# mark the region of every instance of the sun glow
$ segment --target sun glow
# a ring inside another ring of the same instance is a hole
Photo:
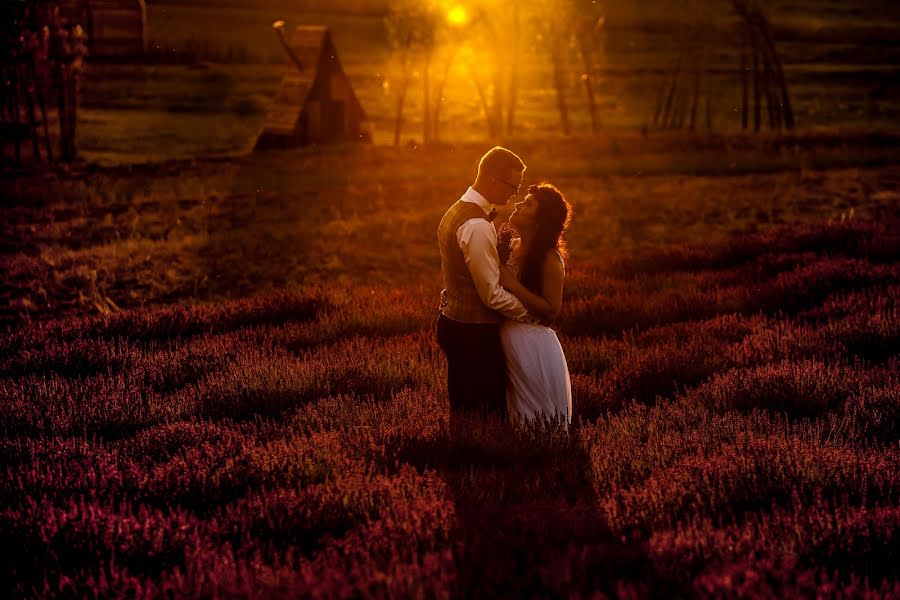
[[[468,21],[469,16],[466,8],[460,5],[454,5],[447,11],[447,20],[451,25],[458,26],[464,26]]]

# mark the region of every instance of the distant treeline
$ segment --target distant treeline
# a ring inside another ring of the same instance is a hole
[[[301,4],[293,0],[146,0],[146,5],[165,5],[209,7],[223,10],[238,9],[261,11],[271,10],[276,11],[296,11],[301,8],[304,12],[319,13],[340,13],[357,14],[365,16],[382,16],[388,12],[388,0],[306,0]]]

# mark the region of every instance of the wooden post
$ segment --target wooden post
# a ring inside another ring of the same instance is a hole
[[[679,95],[677,106],[677,110],[675,114],[675,118],[673,120],[673,128],[679,130],[683,129],[686,113],[687,115],[688,103],[688,97],[690,92],[686,89],[682,89]]]
[[[771,24],[758,6],[749,6],[747,0],[732,0],[733,8],[739,19],[742,32],[740,61],[742,98],[742,128],[746,130],[748,125],[747,60],[746,53],[752,52],[754,128],[757,133],[761,127],[761,111],[762,95],[765,94],[769,127],[773,129],[779,129],[783,126],[787,129],[793,129],[794,117],[782,64],[773,40]]]
[[[29,137],[31,138],[33,159],[37,162],[41,162],[40,143],[35,107],[34,92],[35,84],[34,80],[29,78],[25,72],[26,64],[20,63],[16,65],[16,69],[19,74],[19,78],[23,83],[23,96],[25,101],[26,115],[28,120],[29,130]]]
[[[272,26],[280,43],[285,51],[300,73],[304,72],[304,66],[299,58],[290,45],[284,33],[285,22],[283,20],[275,21]]]
[[[766,103],[769,128],[773,130],[777,129],[779,120],[776,104],[773,94],[772,83],[772,74],[770,66],[769,57],[762,39],[761,32],[757,31],[757,39],[759,44],[760,56],[760,62],[762,69],[762,76],[763,92]]]
[[[753,85],[754,132],[759,132],[761,124],[761,99],[760,78],[759,51],[758,42],[751,28],[747,27],[750,35],[752,63]]]
[[[9,120],[7,113],[7,88],[5,84],[7,80],[5,73],[5,66],[0,63],[0,165],[4,164],[7,137],[6,130]]]
[[[0,165],[5,162],[6,143],[9,136],[7,131],[11,124],[11,118],[8,113],[8,101],[7,99],[9,91],[6,83],[8,79],[5,73],[6,68],[4,64],[0,64]]]
[[[774,67],[774,81],[778,88],[778,92],[781,98],[781,111],[783,115],[784,124],[786,129],[792,130],[794,126],[794,118],[789,94],[788,92],[781,61],[774,44],[774,41],[768,21],[761,14],[760,19],[764,21],[765,25],[762,29],[764,42],[766,48],[769,54]]]
[[[54,15],[50,24],[49,57],[52,81],[52,87],[55,93],[56,99],[60,138],[59,142],[60,160],[68,160],[68,149],[67,136],[69,129],[68,122],[67,81],[66,67],[67,53],[65,35],[58,13]]]
[[[746,132],[748,125],[748,114],[749,110],[748,101],[748,59],[749,35],[747,29],[747,25],[744,21],[739,24],[741,39],[740,68],[742,98],[741,112],[742,124],[742,130]]]
[[[69,115],[69,126],[68,139],[69,149],[68,156],[69,160],[74,160],[77,156],[77,124],[78,112],[79,90],[79,68],[74,64],[69,66],[68,79]]]
[[[690,131],[694,131],[696,122],[700,92],[700,83],[701,75],[700,66],[695,67],[693,93],[691,103],[689,126]]]
[[[654,127],[660,126],[660,122],[664,102],[665,92],[667,86],[667,82],[664,78],[659,86],[657,96],[653,120]]]
[[[680,76],[683,57],[683,50],[679,55],[669,89],[665,103],[661,122],[663,128],[669,128],[671,121],[671,115],[673,107],[673,103],[676,98],[676,93],[678,90],[678,85]]]
[[[713,128],[712,125],[712,117],[711,100],[708,94],[705,99],[706,119],[706,129],[711,132]]]
[[[14,92],[10,97],[12,104],[12,117],[14,125],[13,134],[15,145],[14,151],[15,163],[17,167],[21,166],[21,145],[22,141],[21,128],[20,99],[22,91],[21,87],[22,83],[16,76],[14,65],[10,65],[10,75]]]
[[[754,11],[751,22],[759,46],[765,89],[765,93],[770,130],[780,129],[782,121],[775,88],[777,84],[776,76],[774,72],[773,58],[770,47],[766,39],[768,23],[760,13]]]
[[[689,127],[690,131],[695,131],[697,116],[701,93],[701,84],[705,74],[706,68],[706,53],[702,37],[696,41],[696,45],[693,54],[694,79],[693,94],[691,104],[689,123]]]
[[[30,74],[34,82],[36,99],[41,116],[43,131],[44,144],[48,162],[53,163],[52,143],[50,136],[48,119],[46,98],[44,92],[46,81],[44,70],[45,66],[39,70],[38,65],[38,57],[33,53],[30,58]]]

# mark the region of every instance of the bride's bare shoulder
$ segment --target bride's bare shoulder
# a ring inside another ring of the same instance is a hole
[[[564,259],[559,251],[549,251],[544,260],[544,267],[550,269],[555,269],[564,270],[565,266]]]
[[[548,251],[544,262],[551,263],[563,264],[564,260],[562,255],[559,250]]]

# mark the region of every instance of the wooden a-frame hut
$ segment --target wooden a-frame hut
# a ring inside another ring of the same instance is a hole
[[[293,62],[283,79],[273,105],[267,116],[262,132],[256,142],[256,149],[288,147],[345,142],[372,142],[366,116],[338,59],[337,52],[327,28],[323,26],[298,26],[286,46]]]

